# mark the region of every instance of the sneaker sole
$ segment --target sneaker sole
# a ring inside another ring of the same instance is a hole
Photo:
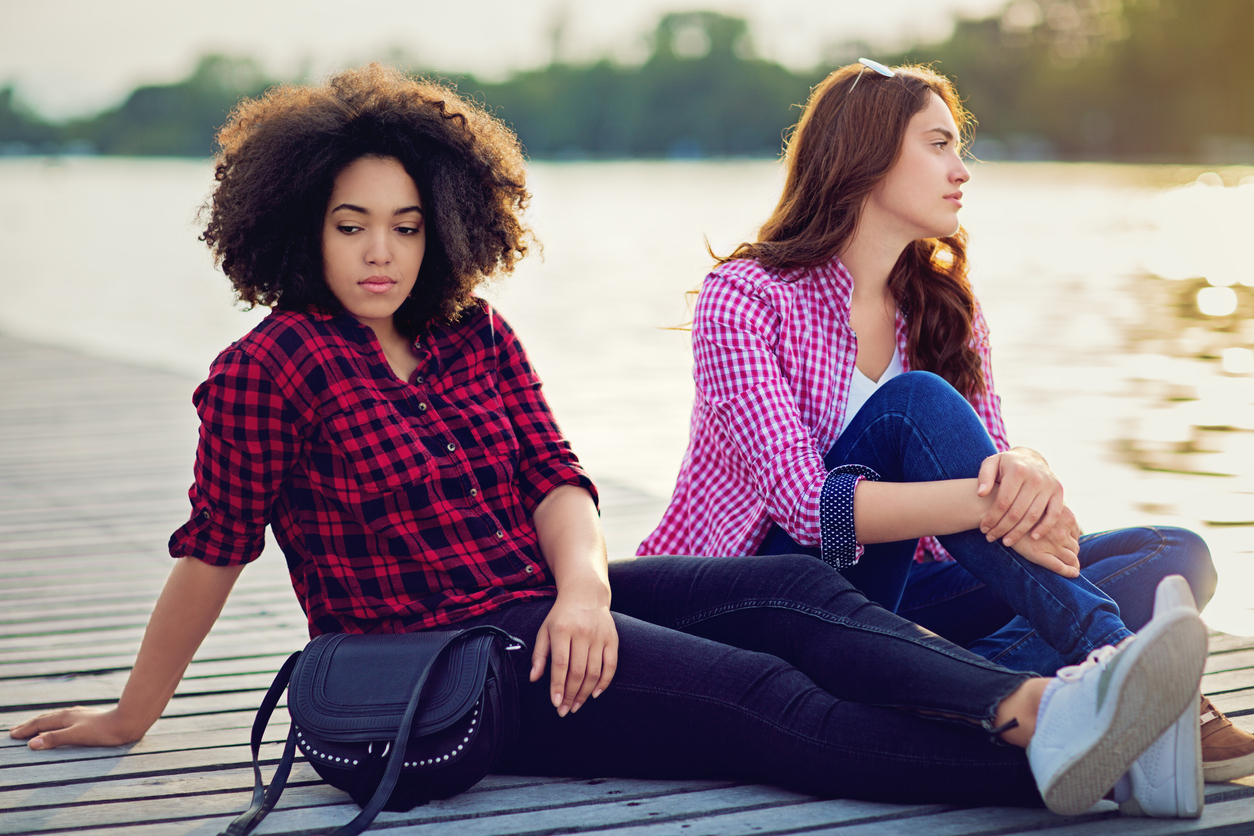
[[[1137,650],[1117,671],[1110,687],[1115,699],[1114,708],[1107,713],[1106,727],[1085,751],[1079,753],[1055,775],[1054,781],[1041,793],[1050,811],[1064,815],[1080,815],[1092,808],[1127,770],[1132,763],[1178,719],[1197,692],[1206,659],[1207,630],[1194,610],[1181,606],[1173,612],[1151,622],[1125,652]]]
[[[1205,782],[1222,783],[1249,776],[1254,774],[1254,753],[1222,761],[1208,763],[1203,760],[1203,773]]]

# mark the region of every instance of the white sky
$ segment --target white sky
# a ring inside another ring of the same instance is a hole
[[[953,15],[985,16],[1001,9],[1008,0],[531,0],[412,0],[407,3],[361,0],[0,0],[0,84],[15,83],[20,97],[48,117],[63,117],[93,112],[118,102],[137,84],[170,82],[185,77],[199,55],[212,51],[256,57],[268,73],[289,77],[308,67],[318,76],[336,67],[384,57],[397,47],[429,68],[450,72],[469,71],[498,79],[517,69],[544,65],[550,58],[550,34],[555,20],[567,18],[566,59],[577,60],[611,54],[627,62],[644,56],[646,37],[662,13],[674,10],[711,9],[748,18],[759,54],[795,68],[814,66],[830,46],[857,39],[883,48],[909,42],[941,40],[949,33]]]

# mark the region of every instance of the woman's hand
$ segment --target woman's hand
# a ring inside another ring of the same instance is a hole
[[[1028,448],[1019,447],[984,459],[979,472],[977,495],[984,498],[996,489],[993,503],[978,526],[990,542],[1001,538],[1005,546],[1013,547],[1027,535],[1031,540],[1040,541],[1048,537],[1065,512],[1062,485],[1039,454]],[[1064,533],[1069,536],[1074,533],[1068,528]]]
[[[533,652],[530,681],[535,682],[543,675],[547,658],[552,656],[550,699],[561,716],[577,711],[589,697],[597,698],[611,682],[617,666],[618,635],[609,607],[609,589],[597,579],[580,585],[568,584],[560,588],[558,596],[549,614],[539,629]]]
[[[12,728],[9,735],[16,739],[30,739],[28,746],[33,749],[50,749],[69,744],[87,746],[117,746],[139,740],[160,716],[176,689],[191,659],[216,620],[243,566],[216,567],[194,558],[182,558],[175,563],[150,619],[134,666],[128,678],[117,707],[109,710],[77,707],[48,712]]]
[[[1078,542],[1079,530],[1071,510],[1064,507],[1057,523],[1041,538],[1027,537],[1020,539],[1011,546],[1016,552],[1028,560],[1067,578],[1074,578],[1079,575],[1080,565],[1078,554],[1079,546]]]
[[[538,632],[533,652],[530,680],[535,683],[543,675],[546,661],[551,656],[550,699],[561,717],[578,710],[590,696],[596,698],[608,687],[617,667],[618,634],[610,611],[611,596],[605,546],[595,505],[587,490],[573,485],[560,485],[545,496],[533,514],[541,550],[555,578],[558,594],[553,606]]]
[[[28,748],[39,750],[56,748],[65,745],[94,746],[119,746],[139,740],[146,730],[129,727],[120,717],[116,708],[107,710],[79,706],[45,713],[10,729],[10,737],[16,739],[29,739]]]

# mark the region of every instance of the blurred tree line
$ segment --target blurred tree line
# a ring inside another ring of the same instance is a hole
[[[1254,0],[1010,0],[998,16],[959,20],[951,36],[942,43],[917,45],[897,55],[875,55],[886,63],[931,62],[953,79],[979,121],[976,154],[985,158],[1254,162]],[[606,60],[576,66],[556,58],[550,65],[493,84],[468,76],[450,78],[462,92],[483,101],[516,130],[531,157],[540,158],[696,157],[777,154],[811,87],[832,68],[866,53],[854,45],[835,50],[832,63],[809,72],[797,72],[755,56],[747,22],[735,17],[700,11],[665,14],[655,27],[649,56],[641,65],[625,66]],[[92,152],[128,155],[208,156],[214,133],[240,98],[258,95],[273,83],[252,60],[207,55],[188,78],[175,84],[139,87],[118,108],[63,124],[49,124],[15,100],[12,88],[0,88],[0,152]]]
[[[960,21],[944,43],[916,47],[890,59],[933,62],[953,80],[979,122],[980,149],[992,156],[1065,159],[1237,163],[1254,164],[1254,0],[1013,0],[998,17]]]

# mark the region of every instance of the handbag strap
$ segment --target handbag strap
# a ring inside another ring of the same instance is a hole
[[[507,643],[508,650],[525,644],[504,631],[488,624],[450,633],[436,646],[416,681],[391,748],[388,763],[373,796],[352,821],[333,832],[330,836],[355,836],[370,826],[389,798],[399,778],[413,722],[424,686],[435,663],[447,647],[455,641],[486,633],[496,634]],[[289,681],[300,651],[290,656],[279,671],[262,702],[253,725],[251,742],[255,783],[252,803],[249,809],[234,820],[219,836],[247,836],[274,807],[283,791],[294,760],[295,748],[295,723],[291,725],[283,754],[269,788],[264,787],[259,766],[259,751],[262,738],[273,710]]]
[[[278,700],[289,683],[292,672],[301,652],[296,652],[289,657],[280,669],[262,701],[253,724],[251,736],[252,763],[255,782],[252,802],[249,808],[232,822],[219,836],[245,836],[253,830],[273,807],[284,789],[295,756],[295,725],[291,725],[283,754],[268,792],[263,782],[259,765],[259,750],[266,727]]]
[[[519,641],[500,629],[487,625],[483,625],[448,634],[432,653],[416,682],[388,756],[388,764],[373,796],[352,821],[331,833],[330,836],[356,836],[368,827],[387,802],[398,780],[403,765],[412,725],[420,700],[423,688],[436,661],[448,646],[455,641],[467,639],[476,634],[495,633],[508,643],[522,645]]]

